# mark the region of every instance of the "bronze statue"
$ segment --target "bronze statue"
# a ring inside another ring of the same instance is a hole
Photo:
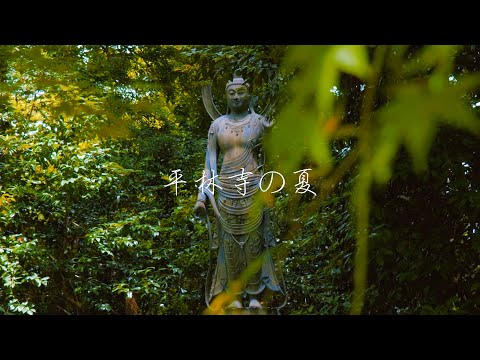
[[[268,250],[276,245],[271,229],[268,209],[263,206],[256,195],[259,190],[259,183],[263,173],[263,155],[261,149],[262,134],[274,124],[263,116],[256,113],[250,103],[249,85],[243,78],[234,76],[233,80],[228,82],[225,88],[228,106],[226,115],[222,115],[214,119],[209,129],[203,179],[213,179],[209,189],[206,185],[201,186],[193,212],[197,217],[206,215],[206,200],[208,196],[216,216],[216,230],[211,250],[218,250],[215,270],[207,282],[206,295],[207,305],[217,295],[228,290],[232,280],[236,280],[251,262],[262,256],[262,266],[248,280],[244,287],[235,292],[236,298],[228,307],[233,308],[242,308],[244,299],[250,308],[257,309],[262,308],[262,296],[268,290],[286,297],[285,286],[280,272],[279,276],[271,254]],[[217,174],[217,163],[219,155],[223,155],[221,170]],[[211,109],[206,106],[209,113],[213,118]]]

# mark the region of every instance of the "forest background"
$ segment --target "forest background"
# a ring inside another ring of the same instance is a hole
[[[204,162],[207,132],[211,122],[202,102],[202,88],[210,83],[217,108],[225,112],[224,86],[235,70],[252,84],[255,110],[275,119],[275,128],[265,142],[267,169],[281,172],[285,177],[286,187],[276,194],[262,194],[274,217],[278,245],[276,250],[289,295],[281,314],[478,314],[480,301],[479,168],[480,46],[399,46],[177,45],[1,45],[0,54],[0,314],[201,314],[205,312],[204,287],[209,258],[207,228],[191,215]],[[296,193],[297,170],[310,167],[309,182],[317,196]],[[170,176],[178,168],[183,176],[176,195]]]

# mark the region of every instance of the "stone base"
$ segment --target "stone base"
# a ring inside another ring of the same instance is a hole
[[[225,311],[225,315],[280,315],[280,313],[278,309],[266,308],[254,309],[256,308],[226,308]]]

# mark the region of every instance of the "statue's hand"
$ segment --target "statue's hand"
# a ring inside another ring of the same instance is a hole
[[[206,217],[207,211],[206,213],[206,208],[205,204],[201,201],[197,201],[194,207],[193,212],[194,216],[198,218],[202,218]]]

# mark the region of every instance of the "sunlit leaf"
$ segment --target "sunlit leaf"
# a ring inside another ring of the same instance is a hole
[[[333,58],[334,64],[337,69],[345,73],[353,75],[365,80],[369,77],[371,71],[366,47],[362,45],[338,45],[332,47],[330,51]]]

